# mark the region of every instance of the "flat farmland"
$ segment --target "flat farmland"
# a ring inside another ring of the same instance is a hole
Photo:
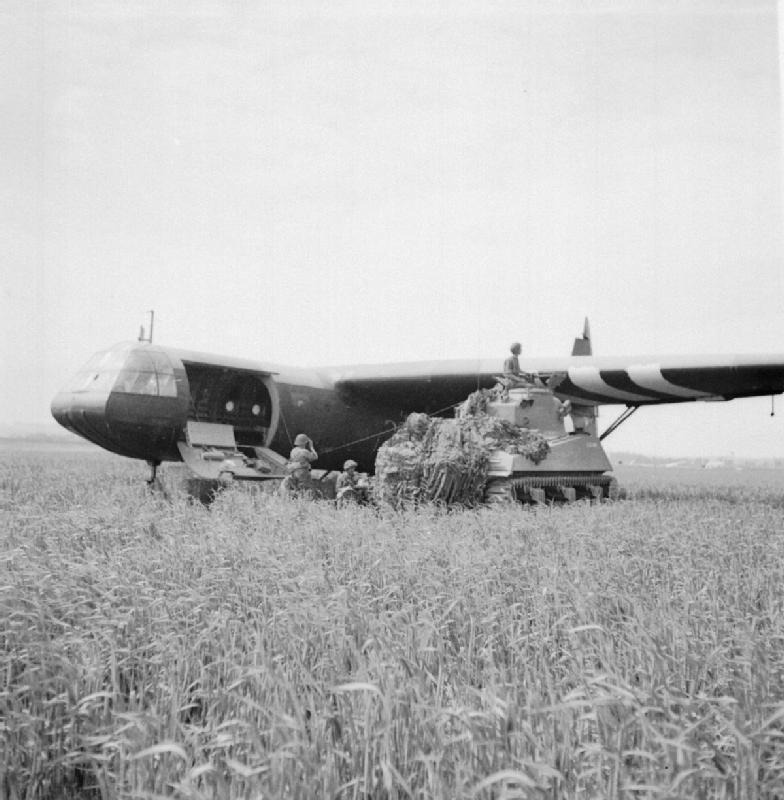
[[[703,468],[688,466],[658,467],[649,467],[619,464],[613,470],[622,487],[626,487],[633,496],[654,495],[658,492],[665,494],[673,494],[680,490],[686,493],[703,490],[710,494],[717,494],[721,491],[726,491],[729,497],[734,496],[736,490],[744,490],[744,494],[758,490],[764,493],[778,491],[784,500],[784,469],[762,468],[753,467],[735,468],[731,467]]]
[[[779,471],[618,468],[629,499],[609,504],[395,512],[284,500],[259,492],[230,490],[208,509],[173,491],[168,499],[146,491],[144,466],[102,452],[0,451],[0,743],[0,798],[776,798],[784,785],[784,492]]]

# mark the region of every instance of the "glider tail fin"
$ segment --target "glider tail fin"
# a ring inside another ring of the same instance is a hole
[[[571,414],[575,432],[582,432],[598,437],[598,428],[597,424],[598,412],[598,407],[588,402],[584,404],[577,404],[573,402]],[[581,337],[575,338],[572,350],[572,356],[592,356],[592,348],[589,321],[586,316]]]
[[[586,316],[582,336],[583,337],[575,338],[572,350],[572,356],[588,356],[592,355],[592,351],[589,321]]]

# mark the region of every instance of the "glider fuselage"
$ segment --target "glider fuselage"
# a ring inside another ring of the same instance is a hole
[[[52,414],[61,425],[112,452],[156,463],[181,460],[180,447],[193,423],[231,426],[239,448],[268,447],[286,456],[297,433],[306,432],[317,444],[320,468],[337,469],[349,456],[360,462],[360,469],[371,470],[377,448],[412,410],[442,415],[476,389],[494,385],[503,360],[459,360],[303,369],[134,342],[121,344],[96,354],[52,402]],[[621,404],[631,406],[776,394],[784,392],[784,355],[764,356],[642,357],[626,358],[580,356],[550,359],[525,359],[525,369],[558,380],[556,395],[580,405]]]

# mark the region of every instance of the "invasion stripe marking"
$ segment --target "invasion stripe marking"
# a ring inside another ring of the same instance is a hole
[[[634,383],[627,373],[621,369],[613,370],[600,370],[600,375],[607,384],[616,389],[631,393],[642,393],[647,394],[651,401],[671,401],[675,399],[672,394],[668,394],[664,392],[642,387]]]
[[[597,367],[569,367],[568,375],[573,384],[579,388],[597,395],[626,402],[650,402],[651,397],[614,388],[605,382],[602,378]]]
[[[640,364],[629,366],[626,370],[632,380],[642,388],[678,397],[691,399],[710,396],[711,393],[679,386],[667,380],[663,375],[659,364]]]
[[[588,392],[572,383],[567,375],[558,385],[555,391],[557,395],[575,400],[579,403],[586,402],[591,405],[605,403],[607,402],[607,398],[595,393]]]

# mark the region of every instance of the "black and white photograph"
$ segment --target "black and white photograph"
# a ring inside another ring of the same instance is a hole
[[[763,0],[0,0],[0,320],[0,798],[10,800],[321,800],[784,800],[784,143],[782,77],[784,2]]]

